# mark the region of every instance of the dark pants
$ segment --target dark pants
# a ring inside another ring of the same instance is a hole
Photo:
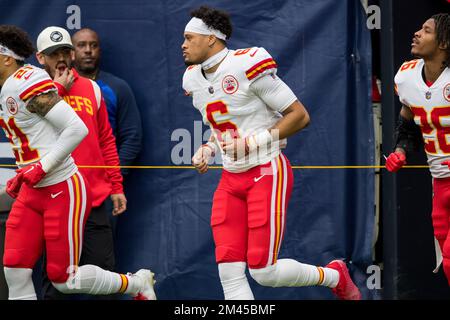
[[[79,265],[91,264],[110,271],[114,271],[115,263],[113,240],[113,233],[110,221],[111,214],[109,200],[108,198],[101,206],[92,208],[91,212],[87,220],[84,233],[82,252]],[[45,300],[54,300],[85,299],[115,299],[115,295],[102,296],[82,295],[66,295],[59,292],[52,284],[49,280],[46,271],[44,258],[43,276],[42,279],[42,295]]]

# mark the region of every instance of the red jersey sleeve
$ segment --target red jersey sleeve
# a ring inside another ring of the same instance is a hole
[[[54,82],[54,84],[56,87],[58,91],[58,95],[61,97],[63,97],[69,94],[68,93],[68,92],[64,86],[57,82]]]
[[[99,140],[100,146],[103,156],[104,161],[106,166],[119,166],[120,162],[116,146],[116,142],[109,122],[106,105],[102,96],[100,107],[97,113],[97,117]],[[123,178],[119,168],[108,168],[106,170],[112,184],[112,194],[123,194]]]

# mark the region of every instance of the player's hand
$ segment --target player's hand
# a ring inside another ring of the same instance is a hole
[[[386,161],[385,165],[387,170],[391,172],[397,172],[406,162],[406,157],[404,153],[398,151],[390,154],[386,160]]]
[[[113,203],[113,210],[112,212],[113,216],[119,215],[123,213],[126,210],[127,206],[127,200],[124,194],[113,194],[110,196]]]
[[[221,147],[225,154],[235,161],[249,154],[249,147],[246,139],[239,138],[235,138],[233,139],[225,140],[221,142]]]
[[[440,164],[443,165],[447,165],[450,170],[450,161],[448,160],[446,161],[444,161]]]
[[[192,163],[198,172],[202,174],[208,171],[208,163],[211,157],[212,156],[213,156],[215,152],[212,147],[207,144],[204,144],[199,148],[191,159]]]
[[[46,174],[46,172],[44,171],[40,162],[35,163],[16,170],[19,176],[21,174],[23,175],[22,179],[24,183],[25,183],[31,187],[33,187],[37,184],[43,179]]]
[[[53,82],[57,82],[61,85],[68,91],[70,90],[72,86],[74,81],[74,77],[72,69],[66,68],[62,72],[58,69],[55,70],[55,76]]]
[[[23,173],[18,173],[12,178],[7,181],[6,188],[6,193],[15,200],[18,196],[23,180]]]

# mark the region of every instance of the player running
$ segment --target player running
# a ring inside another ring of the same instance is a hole
[[[226,43],[233,30],[227,13],[203,6],[191,13],[192,18],[186,26],[182,47],[184,60],[188,67],[183,78],[183,87],[187,95],[192,97],[194,107],[199,110],[205,123],[214,131],[208,143],[200,147],[191,160],[200,173],[207,172],[209,160],[219,149],[222,155],[224,168],[221,180],[214,195],[211,222],[216,249],[216,259],[225,299],[254,299],[245,274],[247,264],[251,275],[261,285],[275,287],[294,287],[315,285],[328,286],[341,299],[361,299],[360,292],[351,279],[345,263],[339,260],[332,261],[325,267],[318,267],[301,263],[292,259],[277,259],[284,234],[287,208],[293,184],[293,175],[289,161],[280,149],[286,146],[286,138],[305,128],[309,122],[308,112],[287,85],[276,74],[278,65],[262,46],[236,50],[227,49]]]
[[[9,300],[33,300],[37,299],[32,280],[32,269],[46,247],[48,277],[59,291],[66,293],[108,294],[119,293],[127,293],[138,299],[156,299],[153,287],[153,275],[150,270],[142,269],[136,273],[125,275],[106,271],[94,265],[78,266],[82,246],[84,225],[91,209],[90,189],[74,162],[70,154],[88,133],[87,128],[69,105],[59,97],[54,83],[45,71],[24,62],[34,51],[27,34],[16,26],[0,25],[0,124],[9,139],[19,168],[16,176],[7,182],[7,193],[16,199],[6,223],[5,249],[3,258],[5,276],[9,290]]]
[[[411,54],[419,59],[414,60],[403,63],[395,77],[395,87],[402,105],[396,130],[396,142],[395,151],[389,155],[386,161],[386,167],[390,172],[397,172],[406,162],[407,153],[417,149],[417,129],[416,125],[420,127],[433,181],[433,204],[432,217],[434,233],[436,239],[437,265],[436,272],[443,259],[443,268],[450,285],[450,235],[449,231],[450,211],[448,205],[450,198],[450,142],[448,138],[450,133],[450,72],[449,68],[450,58],[450,14],[444,13],[433,16],[424,23],[419,31],[415,32],[411,45]]]

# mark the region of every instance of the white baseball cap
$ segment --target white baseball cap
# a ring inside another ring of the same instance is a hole
[[[37,41],[37,51],[47,55],[50,54],[57,49],[63,47],[68,47],[74,49],[71,39],[70,35],[69,35],[68,31],[63,28],[58,27],[54,26],[46,27],[38,36]]]

